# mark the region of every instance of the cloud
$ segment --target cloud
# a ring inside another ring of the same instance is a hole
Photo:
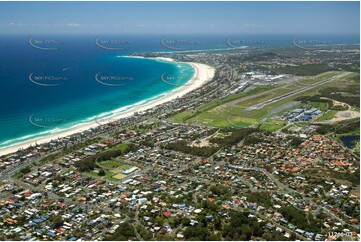
[[[19,23],[11,22],[6,25],[11,26],[18,26],[21,27],[26,25],[22,23],[21,23]]]
[[[262,27],[260,25],[254,24],[243,24],[243,27],[251,28],[258,27]]]
[[[0,26],[20,27],[42,27],[46,26],[57,27],[65,27],[63,26],[70,27],[81,27],[82,25],[78,23],[69,23],[63,24],[65,23],[57,24],[39,23],[26,23],[14,22],[11,22],[7,23],[1,23]]]
[[[82,25],[78,23],[67,23],[66,26],[71,27],[79,27]]]

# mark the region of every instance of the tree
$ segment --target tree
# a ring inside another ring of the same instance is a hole
[[[207,228],[203,227],[196,225],[198,226],[192,227],[187,227],[184,232],[184,235],[187,240],[203,240],[201,241],[207,240],[208,235],[209,237],[209,232]]]
[[[221,241],[222,239],[220,235],[215,233],[213,233],[207,237],[207,240],[210,241]]]
[[[190,220],[188,217],[185,217],[182,221],[183,226],[189,226],[191,221]]]
[[[63,222],[62,220],[62,216],[60,215],[58,215],[52,218],[53,225],[54,223],[54,228],[58,228],[62,226]]]
[[[107,241],[125,241],[130,239],[131,238],[136,237],[134,230],[134,229],[130,223],[129,222],[125,222],[119,225],[119,226],[113,235],[105,237],[104,240]]]
[[[105,176],[106,173],[105,172],[103,169],[100,169],[98,173],[99,176]]]
[[[256,234],[260,236],[264,233],[263,232],[260,228],[259,224],[255,218],[248,218],[246,214],[234,211],[230,211],[230,223],[224,225],[222,229],[222,235],[225,240],[242,240],[246,241],[251,239],[253,234],[254,235]]]
[[[298,147],[303,141],[301,138],[297,137],[292,137],[290,143],[290,145],[294,147]]]

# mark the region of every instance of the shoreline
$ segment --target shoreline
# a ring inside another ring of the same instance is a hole
[[[0,148],[0,156],[6,155],[18,151],[19,149],[23,149],[27,148],[32,145],[39,144],[47,143],[51,141],[56,139],[65,137],[88,130],[114,121],[123,118],[129,117],[133,115],[137,112],[142,112],[160,105],[173,100],[186,94],[200,87],[204,84],[210,81],[213,77],[215,73],[215,69],[212,67],[205,64],[198,63],[192,62],[178,62],[189,64],[196,70],[193,76],[189,81],[165,94],[164,96],[140,106],[137,106],[129,110],[122,113],[112,115],[104,118],[110,120],[100,124],[97,120],[71,127],[63,131],[46,136],[31,139],[27,141],[16,143],[7,147]],[[125,56],[128,58],[139,58],[152,59],[167,62],[177,62],[172,59],[163,57],[156,57],[148,58],[136,56]]]

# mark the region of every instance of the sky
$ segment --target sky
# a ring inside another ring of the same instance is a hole
[[[165,33],[170,34],[199,33],[220,34],[224,33],[275,34],[360,34],[360,7],[359,2],[0,2],[0,34],[15,33],[19,34],[38,33],[66,33],[71,34],[96,33],[111,33],[152,34]]]

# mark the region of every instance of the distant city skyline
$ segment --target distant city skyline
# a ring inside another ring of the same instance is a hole
[[[360,10],[359,2],[0,2],[0,33],[10,33],[14,34],[29,33],[67,33],[71,34],[100,33],[156,34],[161,33],[171,34],[196,33],[219,34],[225,33],[244,34],[302,34],[306,33],[315,34],[360,34]]]

